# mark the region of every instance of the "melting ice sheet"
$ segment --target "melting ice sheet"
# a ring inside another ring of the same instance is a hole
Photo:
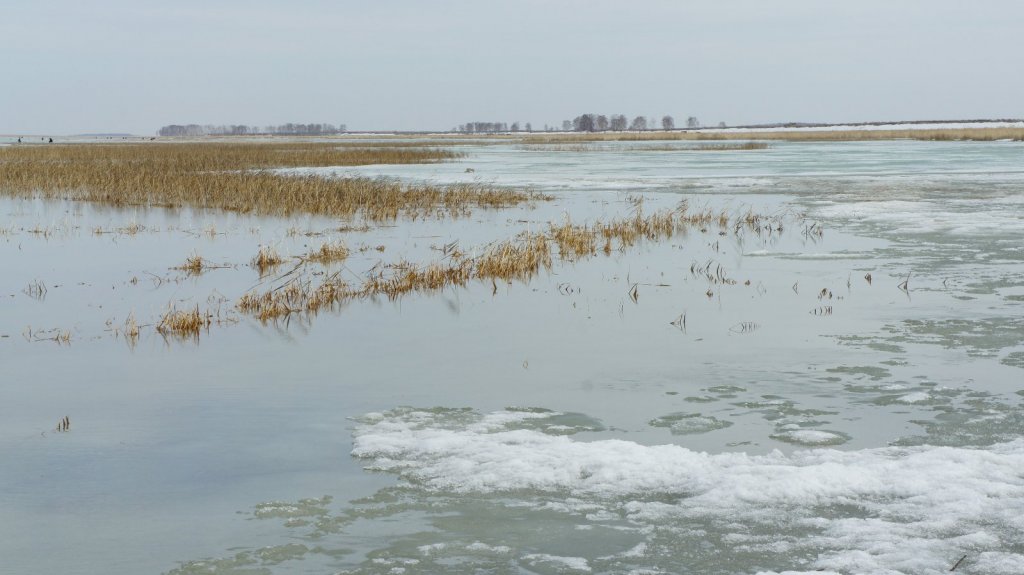
[[[581,416],[534,409],[483,414],[468,410],[402,408],[363,416],[356,429],[353,455],[363,459],[368,469],[396,474],[403,479],[404,499],[426,505],[434,514],[495,514],[463,519],[479,525],[505,521],[503,529],[476,529],[460,536],[443,530],[421,534],[405,556],[397,549],[376,558],[388,565],[402,564],[405,571],[427,572],[483,549],[530,572],[680,572],[721,573],[750,572],[931,573],[947,572],[958,558],[968,555],[956,571],[964,573],[1021,573],[1024,569],[1024,439],[977,449],[929,446],[848,451],[820,449],[756,456],[739,453],[706,454],[677,445],[650,446],[617,439],[586,440],[584,432],[601,427]],[[572,532],[585,533],[596,543],[607,530],[632,533],[631,547],[616,551],[574,543]],[[511,524],[524,519],[546,535],[547,547],[518,533]]]

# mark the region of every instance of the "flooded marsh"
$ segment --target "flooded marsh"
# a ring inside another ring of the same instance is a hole
[[[1024,564],[1024,426],[1020,414],[1024,393],[1024,143],[1008,141],[773,141],[764,147],[673,153],[647,142],[611,141],[553,150],[561,142],[462,142],[458,148],[410,138],[383,152],[369,143],[337,145],[143,144],[135,152],[89,144],[32,148],[0,145],[0,410],[0,510],[0,556],[13,572],[112,573],[613,573],[950,572],[972,574],[1017,573]]]

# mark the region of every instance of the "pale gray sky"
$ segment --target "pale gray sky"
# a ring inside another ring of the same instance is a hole
[[[1,0],[0,13],[0,133],[132,132],[148,135],[168,123],[267,124],[306,122],[346,123],[350,129],[447,129],[467,121],[530,121],[536,129],[587,112],[607,114],[697,116],[706,124],[793,121],[847,121],[1024,117],[1024,2],[944,0],[674,0],[588,1],[398,0],[349,1],[189,0]]]

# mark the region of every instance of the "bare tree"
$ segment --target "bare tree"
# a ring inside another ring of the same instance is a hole
[[[690,116],[687,120],[687,129],[695,129],[700,127],[700,123],[698,119],[694,116]]]
[[[595,114],[583,114],[576,117],[573,121],[573,126],[576,131],[587,132],[591,132],[595,131]]]
[[[532,127],[530,122],[526,122],[525,125],[525,131],[528,132],[532,132]]]
[[[723,129],[727,127],[726,123],[723,121],[722,121],[718,123],[718,128],[722,128]]]
[[[510,128],[510,131],[514,132],[518,132],[520,131],[520,127],[518,122],[513,122]]]
[[[642,116],[635,117],[630,125],[630,129],[633,130],[642,131],[647,129],[647,119]]]
[[[570,120],[564,120],[562,124],[562,130],[565,131],[572,131],[573,129],[573,122]]]
[[[610,129],[614,131],[623,131],[627,129],[627,118],[623,115],[612,115],[610,122]]]
[[[597,115],[595,125],[597,131],[607,131],[609,128],[609,120],[607,116],[603,115]]]
[[[661,121],[662,128],[667,131],[675,129],[674,118],[670,115],[665,115]]]

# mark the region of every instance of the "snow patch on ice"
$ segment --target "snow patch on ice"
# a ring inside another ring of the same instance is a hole
[[[895,400],[902,403],[912,404],[926,401],[930,399],[930,395],[926,392],[914,392],[900,397]]]
[[[523,560],[531,564],[556,564],[556,566],[563,566],[574,571],[591,572],[591,568],[588,561],[584,558],[578,557],[567,557],[544,554],[531,554],[523,556]]]
[[[353,455],[366,460],[367,468],[400,474],[412,489],[444,494],[498,494],[534,507],[554,498],[604,510],[591,515],[623,517],[636,526],[654,530],[668,527],[725,530],[722,541],[760,554],[817,556],[812,567],[843,572],[928,573],[948,570],[950,549],[970,549],[987,573],[1021,572],[1024,529],[1024,439],[982,448],[932,447],[890,447],[852,451],[809,449],[788,454],[700,453],[678,445],[646,445],[615,439],[588,441],[517,427],[529,424],[528,414],[422,411],[406,408],[361,420],[355,431]],[[590,570],[586,558],[528,555],[533,562],[560,562],[566,569]],[[810,440],[824,440],[827,432],[805,429],[790,429]]]

